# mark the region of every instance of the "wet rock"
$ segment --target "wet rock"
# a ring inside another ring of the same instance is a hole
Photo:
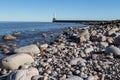
[[[76,76],[72,76],[72,77],[65,79],[68,80],[84,80],[80,77]]]
[[[9,54],[11,52],[6,48],[4,48],[3,51],[5,54]]]
[[[108,47],[107,47],[105,51],[107,53],[114,53],[112,54],[116,57],[120,57],[120,49],[112,45]]]
[[[42,35],[41,33],[42,37],[46,37],[47,35],[47,33],[42,33]]]
[[[23,53],[26,53],[32,55],[37,54],[41,53],[40,52],[39,48],[35,45],[30,45],[22,47],[21,47],[14,50],[14,53],[21,53],[19,54]]]
[[[21,32],[14,32],[15,37],[16,36],[21,34]]]
[[[17,38],[9,34],[5,34],[3,37],[4,40],[15,40]]]
[[[9,56],[1,60],[1,67],[8,69],[15,70],[13,69],[18,69],[19,66],[24,64],[27,63],[31,63],[35,61],[33,59],[30,55],[26,54],[16,54]]]
[[[7,80],[31,80],[32,77],[36,75],[39,75],[39,73],[37,69],[35,68],[28,68],[30,69],[25,69],[13,71],[7,78]]]

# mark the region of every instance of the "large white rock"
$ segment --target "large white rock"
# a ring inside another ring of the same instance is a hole
[[[110,46],[107,48],[106,48],[105,52],[108,53],[113,53],[115,57],[116,55],[116,57],[120,56],[120,49],[112,45]]]
[[[80,77],[76,76],[72,76],[72,77],[65,79],[68,80],[84,80]]]
[[[38,46],[33,44],[34,45],[30,45],[18,48],[14,50],[14,53],[26,53],[32,55],[41,53],[40,52],[40,48],[39,50]]]
[[[19,66],[25,64],[26,63],[30,63],[34,62],[34,60],[30,55],[26,54],[16,54],[9,56],[3,59],[2,59],[1,63],[1,67],[8,69],[15,70],[13,69],[18,69]]]
[[[35,68],[28,68],[30,69],[17,70],[12,72],[7,78],[7,80],[31,80],[32,77],[38,75],[39,75],[39,73],[37,69]]]

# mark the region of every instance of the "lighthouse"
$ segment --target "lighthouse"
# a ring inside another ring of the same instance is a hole
[[[56,13],[54,13],[53,22],[56,20]]]

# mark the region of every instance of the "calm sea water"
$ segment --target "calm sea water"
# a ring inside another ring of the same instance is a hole
[[[79,28],[85,27],[85,25],[74,23],[60,23],[44,22],[0,22],[0,42],[1,42],[8,45],[8,44],[12,43],[16,43],[19,46],[27,45],[27,44],[36,42],[43,43],[48,43],[52,41],[54,41],[54,37],[51,37],[51,32],[53,32],[55,36],[61,33],[65,27],[81,27]],[[7,41],[7,42],[2,39],[2,37],[3,35],[8,33],[13,34],[15,32],[20,30],[21,34],[15,37],[17,37],[17,40],[13,41]],[[40,35],[44,32],[47,34],[47,38],[46,36],[45,38]]]
[[[30,31],[34,30],[39,31],[47,31],[53,29],[51,30],[55,29],[59,29],[67,27],[82,27],[85,25],[73,23],[59,23],[45,22],[0,22],[0,36],[6,34],[7,33],[11,33],[15,31],[22,31],[22,32],[26,31]]]

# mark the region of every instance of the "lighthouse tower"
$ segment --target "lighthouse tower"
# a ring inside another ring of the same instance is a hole
[[[53,22],[56,20],[56,13],[54,13]]]

